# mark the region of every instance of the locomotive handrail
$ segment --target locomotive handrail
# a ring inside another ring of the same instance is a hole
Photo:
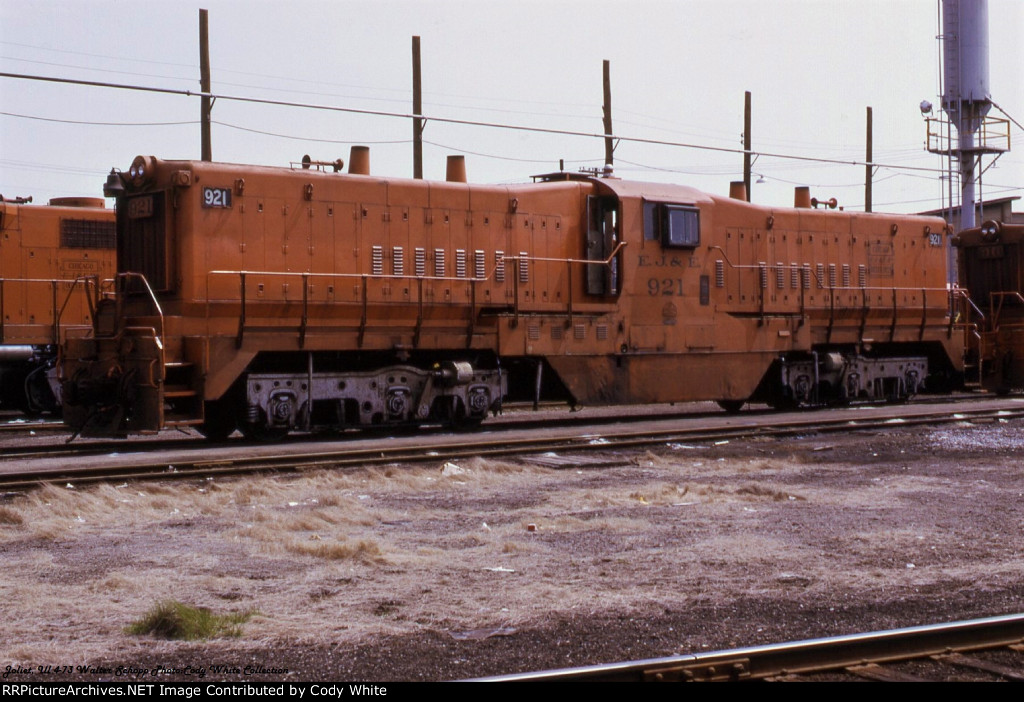
[[[990,292],[990,310],[992,313],[992,320],[991,325],[993,331],[997,331],[999,327],[999,318],[1001,315],[1004,303],[1007,298],[1016,298],[1019,302],[1024,303],[1024,298],[1018,291],[1004,291],[1000,292]],[[998,304],[995,303],[998,299]]]
[[[423,282],[441,282],[464,283],[470,286],[471,310],[467,333],[470,344],[475,325],[476,295],[476,284],[495,280],[499,263],[495,263],[484,277],[439,276],[408,274],[391,274],[288,271],[234,270],[213,270],[206,273],[205,315],[209,320],[211,303],[232,301],[231,300],[211,297],[211,279],[215,276],[235,276],[239,277],[240,295],[239,327],[236,337],[236,349],[241,347],[246,326],[247,276],[279,277],[301,277],[303,286],[302,303],[299,327],[300,348],[304,346],[305,338],[309,323],[309,279],[328,279],[359,280],[361,285],[360,305],[362,309],[359,330],[358,345],[362,345],[368,318],[368,280],[395,280],[416,281],[419,310],[413,339],[419,339],[422,324]],[[569,269],[567,304],[567,312],[571,325],[574,313],[571,269],[573,265],[599,265],[610,266],[628,242],[620,242],[605,260],[570,259],[515,255],[502,255],[502,263],[512,261],[516,268],[513,276],[514,298],[514,313],[517,320],[519,315],[519,261],[565,263]]]
[[[948,292],[947,288],[922,288],[918,287],[851,285],[839,286],[833,285],[830,278],[827,286],[825,278],[807,264],[795,264],[771,263],[763,261],[752,264],[734,264],[721,246],[711,245],[707,250],[720,252],[723,261],[732,269],[757,273],[756,281],[758,313],[762,319],[770,312],[765,308],[769,277],[772,272],[787,271],[800,274],[791,278],[794,282],[799,281],[799,312],[802,321],[810,309],[828,309],[828,324],[826,328],[826,341],[830,343],[836,321],[837,297],[845,293],[858,296],[860,300],[856,308],[859,312],[858,336],[863,342],[868,320],[874,310],[880,310],[890,305],[882,304],[883,295],[891,298],[891,317],[888,333],[890,343],[895,340],[900,314],[899,293],[921,294],[921,322],[919,336],[923,340],[927,329],[929,293]],[[827,300],[821,306],[809,306],[806,301],[806,290],[811,284],[812,278],[819,289],[828,292]],[[878,296],[879,304],[872,307],[871,298],[873,294]],[[847,304],[838,309],[851,309],[851,305]]]
[[[724,261],[731,268],[738,270],[764,271],[787,270],[806,270],[822,290],[848,291],[859,291],[864,290],[873,291],[917,292],[923,288],[913,287],[887,286],[840,286],[826,285],[824,279],[817,274],[813,269],[806,269],[800,264],[784,264],[780,265],[765,262],[754,264],[734,264],[723,249],[717,245],[708,246],[708,250],[716,250],[721,253]],[[945,287],[941,288],[924,288],[929,291],[948,290]]]
[[[968,330],[972,325],[977,329],[977,324],[971,321],[971,310],[976,314],[980,321],[985,321],[987,317],[973,300],[966,289],[958,287],[954,287],[949,290],[950,321],[948,335],[952,336],[954,328],[961,328],[966,337]],[[960,304],[958,309],[958,300]]]
[[[215,270],[207,272],[205,315],[209,319],[210,303],[224,301],[210,296],[210,277],[215,276],[238,276],[240,287],[239,302],[240,306],[239,327],[236,336],[236,349],[241,347],[244,337],[247,310],[246,277],[251,276],[280,277],[301,277],[303,289],[302,306],[299,328],[300,349],[304,346],[309,317],[308,310],[309,303],[308,292],[310,279],[340,279],[359,280],[361,284],[360,302],[362,309],[359,331],[358,346],[362,345],[368,318],[368,299],[367,291],[369,279],[402,280],[418,280],[418,296],[422,298],[422,285],[423,281],[475,283],[488,281],[491,276],[481,278],[475,277],[424,276],[410,275],[347,273],[318,273],[301,271]]]
[[[99,285],[97,276],[83,276],[72,279],[46,279],[24,278],[7,278],[6,282],[29,283],[44,283],[50,286],[52,295],[53,323],[53,344],[60,344],[60,320],[77,285],[81,282],[85,291],[85,297],[90,309],[90,315],[93,319],[95,308],[88,292],[89,283],[94,283],[98,294]],[[71,284],[63,303],[58,309],[57,303],[57,288],[60,283]],[[2,294],[0,294],[0,340],[3,339],[2,327],[3,323],[2,304]],[[0,291],[2,291],[3,279],[0,279]]]
[[[960,298],[969,305],[970,309],[973,309],[978,316],[983,320],[987,319],[986,315],[983,312],[975,303],[966,289],[957,287],[949,291],[952,299],[954,300]]]
[[[241,269],[237,270],[212,270],[207,272],[207,281],[212,276],[225,276],[254,275],[274,277],[290,277],[360,279],[413,280],[421,280],[425,282],[452,282],[475,283],[487,282],[493,278],[497,268],[496,264],[489,273],[483,277],[471,276],[462,277],[407,274],[343,273],[334,272],[326,273],[299,271],[278,271]],[[547,262],[594,265],[610,265],[627,242],[620,242],[609,257],[603,260],[553,258],[505,254],[502,258],[506,261],[525,260],[539,262]],[[207,302],[217,301],[209,297],[209,285],[207,285]]]
[[[546,262],[595,265],[604,265],[609,266],[622,249],[626,247],[628,242],[623,241],[618,243],[609,256],[605,260],[595,259],[551,258],[545,257],[514,255],[505,255],[504,260],[528,260],[538,262]]]
[[[132,272],[116,273],[116,283],[120,283],[129,279],[136,279],[141,281],[147,292],[156,310],[160,323],[160,329],[157,338],[161,351],[161,365],[163,365],[165,323],[164,314],[156,296],[144,274]],[[119,305],[123,304],[122,299],[123,295],[118,295],[117,300]],[[118,319],[122,318],[122,310],[118,309]]]
[[[972,348],[976,348],[976,359],[977,381],[972,381],[980,386],[983,382],[986,351],[984,335],[979,331],[979,324],[971,319],[972,309],[980,321],[986,321],[986,316],[974,302],[966,289],[955,286],[949,289],[950,324],[947,334],[951,339],[954,329],[960,329],[963,336],[962,362],[966,380],[968,366],[967,360]]]
[[[490,276],[480,277],[418,276],[414,274],[405,274],[399,275],[391,274],[355,273],[322,273],[299,271],[236,270],[214,270],[207,272],[207,279],[211,276],[234,276],[243,275],[277,277],[287,277],[330,278],[361,279],[366,278],[375,279],[408,280],[420,279],[425,281],[456,282],[484,282],[490,279]],[[210,298],[207,291],[207,302],[214,302],[219,300]]]
[[[602,260],[549,258],[545,257],[514,255],[507,255],[503,257],[506,261],[510,260],[516,263],[516,271],[513,277],[514,299],[514,324],[518,325],[520,313],[519,308],[519,293],[518,295],[520,273],[519,268],[519,261],[524,261],[563,263],[567,265],[568,278],[567,311],[569,324],[572,325],[574,316],[573,305],[572,264],[611,266],[615,259],[628,242],[620,241],[606,259]]]

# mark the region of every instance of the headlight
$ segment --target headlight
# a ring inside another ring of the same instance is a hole
[[[139,155],[133,161],[129,173],[132,183],[136,187],[140,187],[151,170],[152,161],[152,157],[148,157]]]
[[[988,241],[993,241],[998,237],[1000,226],[998,222],[992,221],[991,220],[983,223],[980,228],[980,231],[982,238]]]

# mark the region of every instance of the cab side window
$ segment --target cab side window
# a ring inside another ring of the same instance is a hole
[[[644,202],[644,237],[648,240],[659,240],[664,248],[697,248],[700,244],[700,213],[698,208],[691,205],[650,202]]]
[[[662,220],[662,243],[664,247],[683,248],[694,248],[700,245],[699,211],[695,208],[672,205],[664,205]]]

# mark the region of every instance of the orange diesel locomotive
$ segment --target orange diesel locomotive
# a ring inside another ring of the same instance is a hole
[[[66,324],[91,324],[92,316],[88,304],[96,296],[85,294],[86,287],[112,275],[115,268],[114,239],[115,235],[114,212],[104,208],[103,198],[53,198],[46,207],[30,205],[31,198],[7,200],[0,197],[0,406],[17,408],[32,413],[59,409],[59,403],[52,390],[49,371],[55,366],[60,326]],[[75,285],[74,280],[91,276],[91,282]]]
[[[509,396],[560,396],[579,405],[714,400],[730,411],[753,399],[784,407],[864,399],[906,399],[932,380],[954,378],[961,366],[963,339],[951,316],[943,253],[945,223],[937,218],[811,210],[809,196],[792,208],[763,207],[678,186],[556,172],[525,185],[490,186],[369,176],[364,152],[355,150],[351,172],[259,167],[137,157],[128,172],[111,174],[107,195],[117,195],[118,269],[115,290],[101,298],[91,327],[68,330],[62,361],[65,419],[78,432],[116,436],[191,424],[213,438],[239,428],[246,436],[271,438],[292,430],[433,422],[475,425]]]

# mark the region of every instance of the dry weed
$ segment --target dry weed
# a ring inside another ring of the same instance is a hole
[[[7,525],[23,525],[24,519],[20,513],[11,508],[0,506],[0,524]]]
[[[749,496],[755,498],[767,497],[774,501],[793,501],[797,500],[804,501],[806,498],[770,488],[754,484],[748,484],[736,490],[735,493],[742,496]]]
[[[352,560],[370,565],[385,562],[380,546],[373,541],[364,539],[355,542],[329,541],[314,539],[303,541],[292,539],[285,543],[284,547],[288,552],[330,560]]]

